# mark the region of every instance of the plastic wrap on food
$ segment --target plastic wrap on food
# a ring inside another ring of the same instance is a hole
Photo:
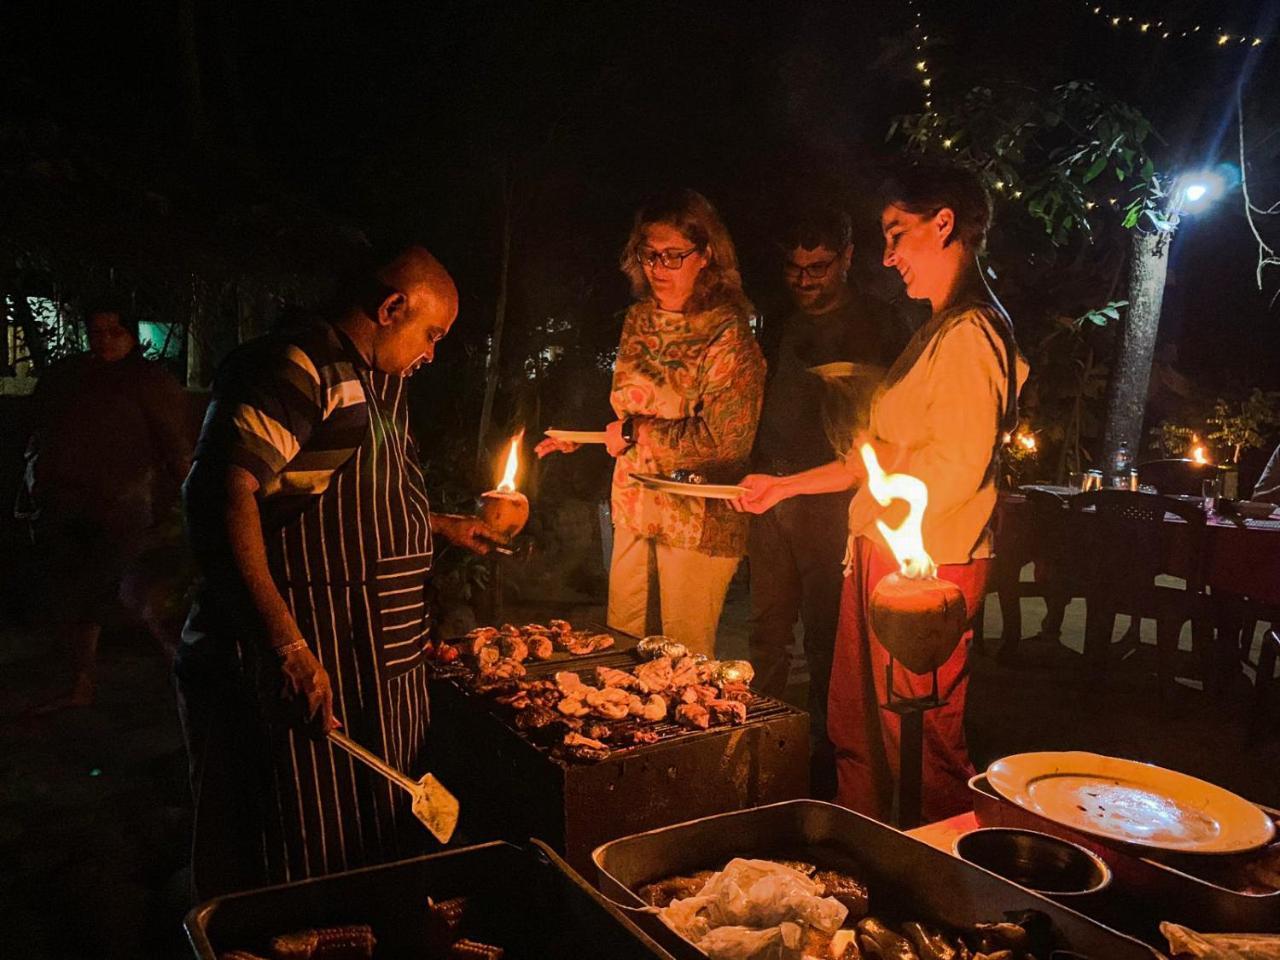
[[[658,913],[660,918],[675,931],[693,942],[716,960],[728,958],[788,958],[800,954],[781,952],[790,949],[778,931],[785,925],[797,925],[797,935],[807,926],[829,934],[838,930],[847,916],[847,908],[835,899],[822,896],[823,886],[796,870],[770,861],[736,858],[708,880],[697,896],[674,901]],[[703,941],[721,928],[750,928],[754,936],[746,939],[732,934],[716,934],[717,938],[725,938],[725,947],[735,949],[747,942],[775,952],[713,954]]]
[[[1180,925],[1164,922],[1159,925],[1161,933],[1169,943],[1169,954],[1176,958],[1191,957],[1200,960],[1280,960],[1280,934],[1201,934]]]

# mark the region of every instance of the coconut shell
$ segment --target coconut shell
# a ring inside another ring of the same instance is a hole
[[[891,655],[913,673],[928,674],[946,662],[956,648],[967,624],[966,602],[960,588],[949,581],[933,578],[911,579],[894,572],[881,580],[872,593],[870,604],[870,619],[878,639]]]

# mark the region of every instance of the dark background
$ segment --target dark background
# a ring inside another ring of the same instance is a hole
[[[434,371],[414,381],[424,439],[475,430],[480,394],[468,377],[481,367],[496,296],[504,213],[512,213],[511,287],[505,363],[508,374],[548,338],[546,318],[556,318],[563,338],[607,353],[628,296],[615,262],[634,208],[646,193],[670,185],[693,185],[719,205],[740,248],[748,292],[769,318],[780,304],[773,226],[799,192],[842,196],[859,216],[859,270],[889,296],[897,281],[879,267],[871,190],[892,150],[884,136],[892,116],[921,108],[908,31],[916,5],[856,3],[666,2],[553,3],[187,0],[88,5],[8,3],[0,37],[0,114],[10,133],[8,152],[57,196],[107,195],[124,225],[108,230],[97,215],[65,218],[49,229],[83,236],[87,256],[145,259],[181,269],[253,270],[266,263],[322,273],[332,244],[354,236],[419,236],[445,261],[462,288],[462,316],[441,357],[459,376]],[[1166,41],[1110,26],[1079,1],[997,2],[981,4],[920,3],[937,101],[979,82],[1016,79],[1043,86],[1068,78],[1093,80],[1148,113],[1165,140],[1156,152],[1165,170],[1235,159],[1234,83],[1247,76],[1254,193],[1265,206],[1280,197],[1280,108],[1263,91],[1278,89],[1271,48],[1215,47],[1207,36]],[[1256,254],[1236,191],[1206,214],[1185,220],[1174,249],[1161,338],[1178,343],[1181,366],[1197,383],[1280,387],[1280,331],[1275,308],[1253,282]],[[1106,11],[1267,36],[1274,32],[1277,3],[1133,2]],[[529,399],[517,387],[500,393],[493,440],[514,420],[527,419]],[[598,421],[603,395],[538,399]],[[29,197],[13,207],[27,221],[39,218],[40,205]]]

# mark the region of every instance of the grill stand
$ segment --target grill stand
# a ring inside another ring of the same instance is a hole
[[[908,830],[921,825],[923,742],[923,720],[927,712],[945,705],[947,701],[939,698],[937,670],[932,671],[932,690],[929,695],[917,698],[901,697],[894,693],[893,675],[895,660],[891,657],[886,667],[886,700],[880,708],[898,715],[900,723],[899,748],[899,771],[896,802],[896,826],[902,830]]]

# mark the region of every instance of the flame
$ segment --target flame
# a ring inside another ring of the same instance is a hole
[[[1193,448],[1190,452],[1190,459],[1197,464],[1206,465],[1209,463],[1205,447],[1199,441],[1199,437],[1193,437]]]
[[[1018,433],[1017,438],[1020,445],[1028,452],[1033,452],[1037,449],[1038,443],[1034,434],[1026,433]]]
[[[525,431],[522,429],[512,438],[503,474],[495,489],[500,492],[516,492],[516,475],[519,468],[519,447]]]
[[[867,485],[870,492],[879,504],[886,507],[895,499],[905,500],[909,506],[908,515],[898,528],[891,528],[882,521],[877,520],[877,528],[889,546],[899,564],[902,575],[911,579],[924,579],[936,575],[936,565],[924,547],[922,535],[922,519],[928,500],[928,488],[919,478],[904,474],[886,474],[880,466],[873,448],[868,444],[863,444],[859,449],[868,473]]]

